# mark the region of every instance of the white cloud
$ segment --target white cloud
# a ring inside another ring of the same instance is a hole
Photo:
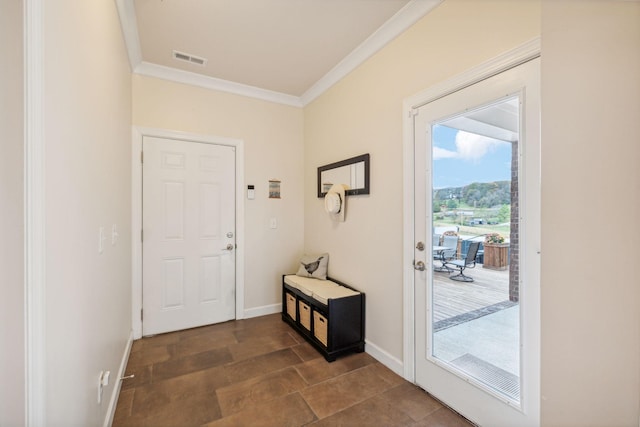
[[[479,160],[490,151],[493,151],[497,146],[508,143],[506,142],[483,136],[462,131],[457,131],[455,143],[456,145],[456,157],[466,160],[475,161]]]
[[[445,149],[435,146],[433,146],[433,160],[436,160],[446,158],[454,158],[458,157],[458,153],[456,152]]]
[[[455,139],[456,151],[452,151],[441,147],[433,146],[433,160],[452,158],[456,158],[469,161],[477,162],[489,152],[495,150],[498,146],[509,143],[480,135],[462,131],[457,131]]]

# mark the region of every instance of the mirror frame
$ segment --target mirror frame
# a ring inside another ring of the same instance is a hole
[[[364,162],[364,187],[356,189],[349,189],[345,191],[345,195],[357,195],[370,194],[370,155],[369,153],[337,162],[318,167],[317,176],[317,198],[323,198],[326,194],[326,192],[322,192],[321,173],[324,171],[362,162]]]

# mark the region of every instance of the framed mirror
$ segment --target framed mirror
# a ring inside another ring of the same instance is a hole
[[[345,184],[347,187],[345,194],[348,195],[370,194],[370,180],[369,176],[370,166],[370,157],[368,153],[341,161],[318,167],[317,178],[317,188],[318,198],[324,197],[329,189],[335,184]]]

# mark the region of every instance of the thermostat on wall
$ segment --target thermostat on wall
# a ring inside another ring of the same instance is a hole
[[[253,185],[248,185],[247,192],[247,197],[250,201],[251,200],[255,199],[255,186]]]

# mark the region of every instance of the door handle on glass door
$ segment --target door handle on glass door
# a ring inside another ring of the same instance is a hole
[[[426,267],[424,262],[422,261],[416,261],[418,262],[414,262],[414,269],[420,271],[425,271]]]

